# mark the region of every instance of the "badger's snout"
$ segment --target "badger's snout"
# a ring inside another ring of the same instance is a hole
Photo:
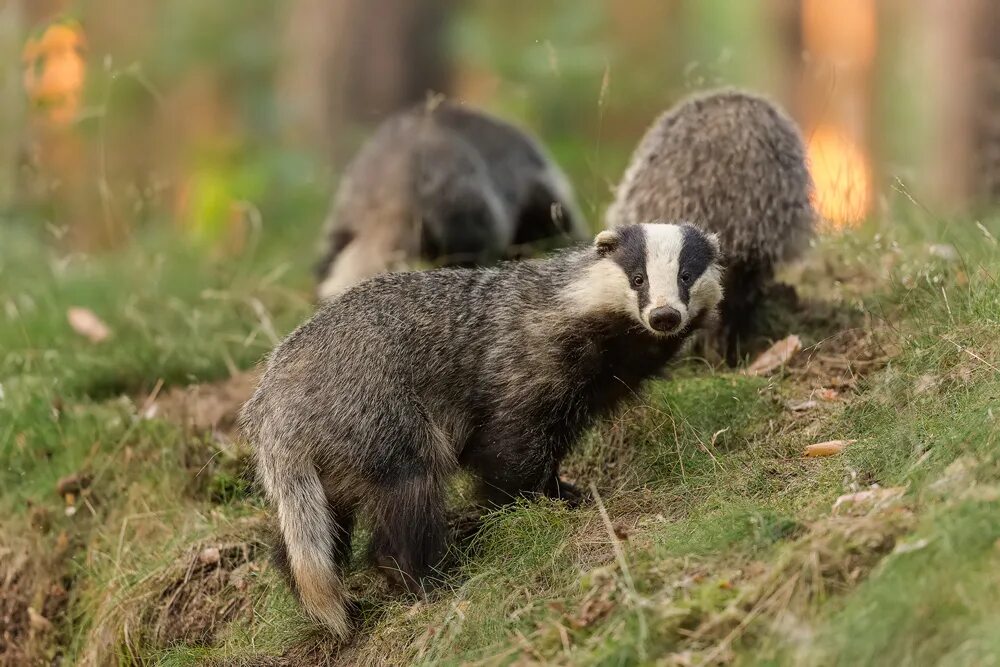
[[[662,306],[652,310],[649,315],[649,324],[652,329],[662,333],[667,333],[672,331],[679,326],[683,318],[681,313],[675,308],[668,306]]]

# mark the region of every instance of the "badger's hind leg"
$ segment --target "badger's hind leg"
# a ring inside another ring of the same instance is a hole
[[[372,524],[372,535],[369,551],[370,558],[390,583],[413,594],[420,594],[430,586],[435,569],[443,559],[447,550],[447,525],[445,512],[443,480],[432,472],[425,472],[381,487],[379,497],[371,508]]]

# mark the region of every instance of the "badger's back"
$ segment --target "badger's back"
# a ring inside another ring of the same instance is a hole
[[[812,186],[802,139],[793,121],[767,99],[737,91],[723,91],[690,98],[662,115],[647,132],[635,152],[606,218],[609,225],[655,220],[686,220],[718,234],[726,258],[773,266],[796,257],[805,248],[813,232],[815,214],[810,201]]]
[[[391,424],[398,415],[392,406],[419,401],[428,415],[448,415],[463,406],[473,420],[481,398],[493,404],[508,393],[531,393],[529,385],[540,382],[560,384],[565,380],[553,370],[545,377],[550,345],[543,343],[566,325],[553,311],[554,296],[565,283],[578,277],[578,265],[587,260],[577,252],[570,251],[544,261],[507,262],[491,269],[437,269],[431,271],[381,274],[321,303],[313,317],[293,332],[273,351],[256,393],[244,410],[244,424],[251,429],[248,438],[260,433],[266,415],[283,423],[282,440],[312,441],[321,449],[340,441],[364,442],[388,431],[402,430]]]

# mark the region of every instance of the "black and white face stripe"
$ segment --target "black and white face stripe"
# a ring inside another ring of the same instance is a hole
[[[643,311],[649,303],[649,281],[647,272],[646,241],[646,236],[641,226],[635,225],[621,228],[616,232],[617,240],[617,247],[609,256],[624,272],[632,290],[637,294],[639,312]]]
[[[710,266],[718,260],[718,249],[714,246],[706,235],[695,227],[690,225],[683,225],[681,229],[682,235],[682,246],[679,259],[678,281],[681,299],[685,305],[689,305],[691,288]]]
[[[593,272],[598,281],[615,280],[622,289],[613,291],[606,286],[597,286],[596,293],[612,299],[618,293],[622,309],[630,311],[651,331],[668,334],[681,330],[696,314],[716,307],[721,299],[718,241],[693,226],[654,223],[622,226],[600,234],[594,244],[603,262],[612,262],[620,272],[614,278],[605,270]]]

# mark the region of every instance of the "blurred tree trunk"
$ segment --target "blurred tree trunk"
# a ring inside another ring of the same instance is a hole
[[[21,48],[24,36],[24,18],[21,0],[8,0],[0,6],[0,208],[13,204],[20,149],[19,142],[24,123],[24,97],[21,82]]]
[[[285,30],[285,61],[278,85],[292,128],[293,139],[304,145],[321,146],[340,163],[351,146],[349,131],[356,124],[370,124],[403,107],[424,99],[429,92],[449,92],[451,75],[446,50],[446,24],[452,5],[450,0],[293,0]]]
[[[778,76],[780,81],[779,96],[791,115],[801,122],[806,112],[799,103],[799,82],[802,77],[804,44],[802,33],[802,9],[800,0],[770,0],[764,7],[768,21],[772,25],[776,43]]]
[[[932,100],[935,130],[932,168],[939,198],[946,204],[957,207],[1000,202],[1000,4],[992,0],[966,0],[959,2],[944,0],[929,0],[924,4],[927,36],[934,56],[930,59]]]

